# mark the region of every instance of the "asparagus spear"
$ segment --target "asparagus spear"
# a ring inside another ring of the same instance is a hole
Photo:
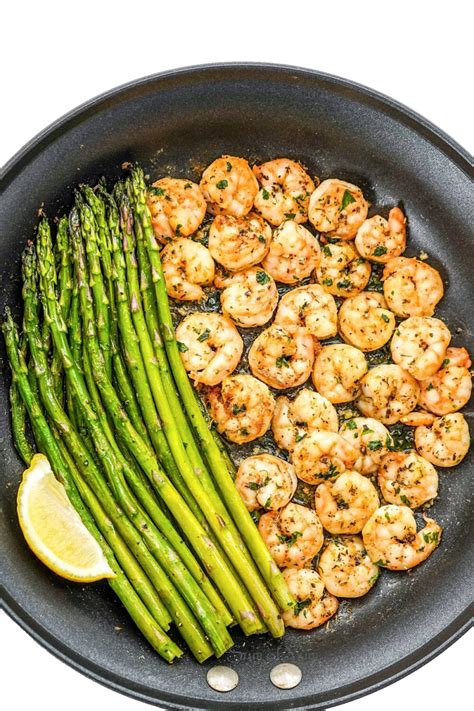
[[[226,505],[230,512],[261,573],[270,589],[275,600],[282,610],[289,610],[294,604],[283,577],[273,560],[240,496],[235,487],[225,462],[202,414],[194,392],[182,362],[177,346],[159,254],[159,248],[154,236],[146,196],[146,189],[142,170],[137,167],[132,170],[131,179],[136,217],[141,223],[147,247],[156,295],[162,335],[175,381],[199,442],[205,452],[215,480]]]
[[[97,383],[117,431],[147,476],[159,492],[175,518],[180,520],[189,540],[244,630],[248,634],[260,630],[260,622],[252,610],[247,608],[234,578],[205,531],[196,520],[181,497],[171,484],[154,455],[133,428],[105,372],[102,356],[95,337],[94,319],[91,307],[91,298],[87,283],[83,282],[80,286],[83,310],[88,316],[84,332],[89,344],[89,352]],[[51,282],[51,270],[54,266],[51,261],[49,244],[50,240],[47,223],[40,225],[38,249],[41,254],[41,272],[51,329],[55,342],[62,352],[64,366],[69,368],[71,378],[76,384],[78,395],[84,387],[83,396],[78,398],[83,406],[87,407],[87,394],[81,376],[74,367],[67,342],[64,335],[65,328],[57,309]],[[98,441],[102,431],[100,427],[95,433],[98,439],[96,447],[98,449],[105,445],[110,450],[108,442]],[[88,417],[88,424],[95,429],[97,424],[93,410]],[[110,469],[111,480],[116,476],[113,465]],[[114,464],[117,459],[112,451]]]
[[[74,385],[76,396],[82,407],[98,453],[120,505],[138,530],[156,560],[143,547],[137,552],[141,557],[140,561],[158,588],[168,610],[180,629],[181,634],[198,660],[202,661],[212,654],[212,649],[204,637],[188,605],[200,621],[209,636],[217,656],[227,650],[232,643],[224,624],[219,618],[198,583],[189,572],[171,546],[168,541],[174,538],[175,543],[185,546],[155,503],[154,511],[168,537],[162,536],[149,516],[136,503],[123,477],[123,470],[127,468],[126,461],[121,459],[120,450],[112,448],[100,425],[97,415],[88,403],[88,394],[84,387],[84,383],[69,357],[67,341],[57,336],[64,330],[54,299],[54,276],[50,254],[49,230],[46,222],[41,222],[38,245],[40,272],[49,276],[48,280],[42,279],[44,295],[47,300],[53,338],[63,354],[68,354],[63,359],[66,375]],[[86,455],[80,440],[62,418],[60,429],[71,452],[75,452],[81,472],[85,477],[91,473],[91,461],[83,459]],[[135,531],[135,543],[130,538],[131,534],[130,527],[124,518],[119,518],[116,522],[130,546],[140,545],[140,535]],[[113,514],[109,491],[104,482],[97,481],[97,473],[94,469],[95,477],[94,484],[100,487],[99,497],[103,503],[108,500],[108,514]],[[143,500],[152,508],[149,492],[141,487],[138,481],[137,487]],[[164,567],[186,601],[187,606],[163,572],[160,565]],[[84,285],[84,277],[80,271],[79,291],[81,295]],[[91,296],[87,286],[90,302],[90,319],[94,319]],[[51,395],[46,386],[45,396],[51,406]],[[64,413],[56,413],[56,417],[63,418]],[[201,571],[199,583],[205,577]],[[80,259],[85,260],[81,250]]]
[[[157,652],[169,662],[182,655],[181,651],[153,618],[130,584],[120,567],[111,549],[97,528],[91,515],[79,495],[67,463],[62,454],[55,437],[51,431],[28,381],[28,370],[22,355],[18,349],[18,332],[8,309],[2,327],[13,378],[30,417],[40,448],[47,455],[56,476],[64,486],[68,497],[85,525],[100,545],[108,562],[116,577],[108,580],[109,584],[123,603],[135,623]],[[96,511],[99,519],[100,514]]]
[[[59,306],[64,320],[67,320],[71,301],[72,287],[72,272],[70,258],[70,250],[67,219],[68,218],[62,217],[58,224],[55,244],[58,264],[58,286]],[[60,356],[54,348],[51,363],[51,368],[56,394],[61,398],[63,391],[62,364]]]
[[[147,443],[151,444],[147,430],[140,413],[139,405],[133,388],[130,382],[124,360],[120,349],[114,288],[114,273],[112,261],[110,234],[106,216],[106,209],[103,200],[95,194],[94,190],[87,185],[83,185],[81,188],[85,198],[93,213],[97,224],[97,241],[110,311],[110,338],[113,372],[117,390],[127,412],[135,428]],[[102,195],[106,195],[104,185],[100,183],[99,188]]]
[[[9,390],[9,395],[11,412],[12,432],[15,448],[25,464],[29,464],[34,454],[34,451],[26,435],[26,417],[25,406],[15,383],[12,383]]]
[[[261,613],[266,624],[273,635],[278,636],[282,634],[283,626],[276,607],[250,557],[245,555],[245,548],[225,508],[219,499],[211,482],[209,486],[205,485],[205,468],[199,469],[194,468],[189,459],[174,418],[174,414],[168,401],[154,353],[153,347],[144,318],[139,287],[137,264],[133,250],[133,237],[132,220],[127,197],[124,193],[120,201],[123,248],[126,263],[132,316],[139,339],[148,378],[154,399],[173,455],[187,486],[206,517],[211,528],[237,569],[242,580]]]
[[[85,241],[90,281],[90,285],[92,290],[97,327],[98,341],[103,354],[107,374],[111,379],[112,369],[110,335],[110,319],[109,302],[104,287],[97,243],[97,234],[94,217],[91,208],[83,200],[81,195],[76,193],[76,204],[82,229],[86,237]]]

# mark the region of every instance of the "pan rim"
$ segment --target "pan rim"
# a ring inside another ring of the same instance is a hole
[[[441,150],[468,177],[474,176],[474,165],[471,154],[442,130],[421,115],[386,95],[356,82],[308,68],[276,63],[244,62],[225,62],[189,66],[156,73],[127,82],[100,94],[74,108],[42,130],[15,153],[0,170],[0,189],[4,189],[36,154],[40,153],[57,135],[88,116],[101,111],[108,102],[125,99],[130,92],[155,82],[181,78],[195,81],[198,74],[210,75],[214,72],[231,71],[259,71],[275,76],[289,74],[326,84],[328,87],[352,92],[358,101],[373,104],[376,108],[403,123]],[[123,677],[107,672],[59,640],[15,601],[2,586],[0,598],[1,607],[25,631],[52,654],[86,676],[116,691],[138,700],[172,709],[179,703],[181,708],[192,709],[218,708],[213,703],[207,704],[195,699],[184,702],[182,698],[165,693],[162,698],[147,692],[145,687],[124,682]],[[318,709],[326,708],[364,696],[388,685],[416,670],[438,655],[463,635],[472,625],[472,607],[468,607],[440,633],[417,650],[394,664],[358,682],[354,690],[354,683],[331,693],[332,699],[315,701],[313,695],[302,697],[293,708]],[[290,708],[285,701],[274,701],[262,703],[261,708],[281,709]],[[230,701],[216,701],[220,708],[236,708],[235,704]],[[192,706],[195,701],[200,706]]]

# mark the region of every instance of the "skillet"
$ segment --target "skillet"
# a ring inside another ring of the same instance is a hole
[[[282,156],[299,159],[319,178],[335,176],[360,185],[373,207],[370,215],[399,203],[406,212],[409,226],[409,257],[425,250],[448,286],[438,312],[454,334],[453,345],[464,345],[474,353],[473,282],[472,278],[473,164],[469,154],[429,122],[387,97],[345,80],[309,70],[285,66],[254,64],[224,64],[180,69],[140,79],[91,100],[53,124],[22,149],[2,170],[0,220],[0,309],[8,302],[20,314],[19,257],[27,239],[32,237],[40,204],[51,218],[70,207],[73,187],[82,180],[93,183],[101,176],[116,180],[123,162],[139,160],[153,180],[166,173],[196,179],[201,169],[223,152],[244,156],[254,162]],[[409,573],[384,572],[374,590],[362,599],[342,603],[337,619],[325,627],[306,633],[289,631],[279,643],[266,637],[246,639],[233,632],[236,643],[223,662],[238,671],[241,681],[234,691],[222,696],[208,687],[205,676],[213,661],[200,666],[188,656],[168,668],[141,638],[105,583],[81,588],[55,577],[30,553],[20,533],[15,510],[15,495],[22,466],[11,443],[7,390],[9,378],[2,341],[0,355],[3,376],[0,388],[0,564],[3,608],[47,650],[86,675],[122,693],[170,709],[246,709],[251,710],[320,709],[367,694],[411,672],[441,652],[469,628],[471,618],[472,560],[471,534],[472,455],[455,469],[440,471],[440,495],[430,513],[445,527],[442,546],[422,565]],[[300,685],[291,690],[279,690],[270,683],[269,672],[276,663],[295,662],[304,672]]]

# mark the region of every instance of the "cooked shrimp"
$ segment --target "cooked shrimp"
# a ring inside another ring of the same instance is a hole
[[[262,262],[262,267],[271,274],[276,281],[288,284],[294,284],[310,275],[319,261],[320,249],[317,239],[304,227],[293,220],[285,220],[274,232],[269,250]]]
[[[396,325],[394,313],[387,309],[384,297],[380,293],[364,291],[345,300],[339,311],[339,330],[341,335],[346,342],[366,352],[380,348],[390,340]]]
[[[448,356],[449,351],[459,349],[447,349],[441,369],[432,376],[419,382],[421,390],[419,404],[436,415],[445,415],[459,410],[469,401],[472,390],[472,381],[470,372],[466,366],[451,365],[451,360]]]
[[[325,481],[318,486],[315,493],[315,503],[316,511],[324,528],[332,534],[352,534],[360,532],[370,517],[380,504],[376,489],[370,480],[356,471],[346,471],[338,476],[335,481]]]
[[[464,459],[469,449],[470,441],[469,427],[462,413],[451,413],[434,420],[431,426],[418,426],[415,430],[415,445],[417,450],[423,457],[436,466],[445,467],[454,467]]]
[[[272,423],[273,434],[276,442],[280,448],[292,451],[296,443],[302,440],[307,434],[317,430],[338,431],[338,417],[336,409],[325,397],[307,388],[303,388],[298,393],[296,397],[292,400],[284,396],[277,397]]]
[[[214,262],[208,250],[205,246],[186,238],[178,238],[166,246],[161,253],[161,261],[168,295],[177,300],[186,301],[201,300],[204,296],[203,286],[210,286],[214,278]]]
[[[274,322],[290,332],[301,327],[305,328],[317,339],[321,340],[335,336],[337,332],[337,308],[334,298],[329,294],[318,284],[310,284],[292,290],[283,295],[278,306]]]
[[[199,227],[206,213],[206,203],[198,185],[188,180],[166,177],[153,183],[148,195],[148,204],[151,214],[152,225],[155,235],[160,242],[165,243],[178,237],[186,237],[192,235]]]
[[[379,215],[366,219],[359,229],[355,238],[355,244],[357,249],[362,256],[368,260],[380,263],[386,263],[392,258],[398,257],[405,251],[406,245],[406,219],[401,209],[397,207],[390,209],[388,220]]]
[[[201,383],[207,385],[217,385],[237,367],[243,351],[243,341],[234,325],[227,317],[212,313],[200,313],[196,312],[189,315],[181,321],[176,330],[176,336],[183,363],[191,378],[196,383]]]
[[[388,503],[407,506],[413,509],[417,508],[436,497],[438,490],[438,475],[432,464],[414,451],[408,452],[390,452],[382,459],[378,474],[378,483],[383,496]]]
[[[327,244],[322,247],[319,263],[316,269],[316,276],[318,281],[328,293],[346,298],[357,294],[365,288],[369,280],[371,272],[371,264],[360,256],[351,243],[341,242],[332,244]]]
[[[416,407],[419,395],[419,386],[415,378],[399,366],[391,364],[384,364],[375,367],[368,372],[361,381],[361,393],[356,402],[357,406],[364,415],[379,420],[384,424],[393,424],[399,421],[401,417],[411,412]]]
[[[313,382],[317,391],[333,403],[340,403],[352,401],[359,395],[361,378],[367,373],[368,367],[364,354],[353,346],[341,344],[323,346],[316,358],[313,371]]]
[[[251,441],[264,435],[270,426],[275,404],[273,396],[267,386],[263,383],[249,375],[241,374],[224,378],[221,384],[209,389],[206,395],[211,417],[217,425],[218,431],[223,434],[231,441],[240,444]]]
[[[259,267],[253,267],[242,271],[224,275],[218,274],[213,284],[219,289],[224,288],[220,296],[220,300],[223,313],[228,316],[238,325],[242,327],[250,327],[261,326],[270,320],[278,302],[278,292],[274,280],[269,274]]]
[[[406,318],[412,316],[432,316],[436,306],[443,296],[444,292],[443,282],[438,271],[424,262],[415,258],[395,257],[387,262],[383,274],[383,289],[385,298],[390,309],[397,315]]]
[[[431,425],[436,418],[433,414],[425,411],[419,410],[421,411],[413,411],[405,415],[401,416],[399,421],[403,424],[410,426],[416,427],[422,425]]]
[[[330,236],[348,240],[354,237],[367,216],[368,205],[360,188],[348,182],[336,179],[327,179],[322,182],[311,195],[308,212],[309,220],[318,231],[326,233]]]
[[[355,417],[342,423],[339,434],[352,444],[358,452],[358,457],[354,465],[354,469],[365,476],[376,472],[382,459],[393,443],[390,433],[382,423],[375,419],[368,417]]]
[[[295,492],[297,484],[297,478],[292,465],[281,458],[268,454],[247,457],[240,465],[235,478],[235,485],[249,511],[265,508],[269,510],[276,511],[289,504]]]
[[[300,164],[290,159],[280,158],[262,164],[253,168],[254,173],[262,187],[256,196],[254,204],[256,208],[271,224],[278,226],[287,219],[293,219],[299,223],[306,222],[309,200],[311,194],[315,188],[314,182]]]
[[[440,319],[429,317],[410,317],[400,323],[394,334],[391,343],[391,353],[393,361],[407,371],[419,381],[430,377],[439,369],[443,361],[451,339],[451,333],[444,323]]]
[[[316,571],[306,568],[288,568],[282,571],[290,593],[296,600],[295,606],[282,614],[285,625],[292,628],[310,630],[320,626],[329,620],[337,611],[339,604],[338,600],[326,590],[322,580]]]
[[[303,567],[315,557],[323,545],[323,532],[320,520],[312,509],[293,503],[289,503],[279,511],[271,511],[260,516],[258,525],[259,531],[276,564],[281,568],[288,567]]]
[[[254,375],[272,387],[279,389],[284,389],[300,385],[306,381],[310,375],[314,359],[314,344],[312,336],[304,329],[300,329],[294,333],[290,333],[280,326],[271,325],[256,338],[251,347],[248,356],[249,367]]]
[[[379,577],[379,568],[370,559],[360,536],[355,535],[334,538],[329,540],[320,556],[318,566],[318,572],[328,591],[337,597],[350,598],[360,597],[368,593]]]
[[[362,532],[363,539],[368,555],[374,563],[392,570],[407,570],[426,560],[436,548],[440,542],[442,530],[441,526],[432,519],[423,514],[426,526],[417,533],[415,518],[409,507],[390,504],[381,507],[375,512],[366,524]]]
[[[230,271],[238,271],[257,264],[264,258],[268,251],[272,234],[270,226],[254,212],[239,218],[231,215],[216,215],[209,229],[209,251],[217,262]]]
[[[211,163],[204,171],[201,178],[200,187],[206,201],[209,212],[215,215],[222,213],[236,217],[241,217],[248,214],[252,208],[255,197],[258,191],[258,184],[247,161],[239,157],[224,155]]]
[[[298,478],[309,484],[319,484],[328,479],[333,479],[348,470],[352,469],[357,458],[357,451],[352,444],[335,432],[317,430],[310,433],[302,440],[295,444],[291,457]]]

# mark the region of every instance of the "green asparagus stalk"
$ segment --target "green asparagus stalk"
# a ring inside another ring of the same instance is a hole
[[[12,432],[15,448],[25,464],[29,464],[34,454],[34,450],[29,441],[26,434],[26,415],[25,406],[15,383],[12,383],[9,390],[9,395],[11,412]]]
[[[141,439],[131,424],[105,372],[102,355],[95,338],[95,328],[90,306],[90,297],[87,283],[82,283],[80,290],[83,296],[82,306],[84,311],[88,310],[89,316],[84,332],[89,344],[89,351],[96,381],[115,428],[131,453],[160,494],[175,518],[180,521],[189,540],[222,594],[227,601],[234,615],[246,633],[252,633],[260,629],[260,622],[256,617],[252,609],[248,609],[243,605],[240,589],[228,568],[204,530],[196,520],[182,498],[170,483],[165,473],[161,468],[154,454]],[[51,270],[54,266],[49,255],[49,234],[45,223],[39,232],[38,248],[41,255],[41,271],[52,335],[63,356],[63,363],[69,370],[79,393],[84,387],[84,396],[78,398],[87,407],[87,393],[80,375],[74,368],[67,342],[64,335],[65,328],[60,319],[51,285]],[[97,425],[93,410],[88,417],[88,424],[95,429]],[[104,444],[98,437],[104,434],[99,426],[99,432],[95,432],[97,439],[96,449],[100,449]],[[115,472],[112,465],[109,476],[114,480]],[[110,451],[107,439],[105,443]],[[114,455],[114,464],[118,464]]]
[[[70,247],[69,242],[67,218],[63,217],[58,224],[55,247],[57,256],[58,266],[58,288],[59,306],[64,320],[67,321],[70,306],[72,290],[72,274],[70,258]],[[51,360],[51,370],[54,382],[55,391],[58,397],[62,397],[63,391],[62,363],[60,356],[54,348]]]
[[[58,312],[54,298],[54,265],[51,259],[49,229],[46,222],[42,222],[39,229],[38,246],[39,265],[52,335],[56,345],[62,353],[66,375],[74,385],[76,398],[82,407],[98,453],[119,502],[146,542],[152,553],[160,560],[186,600],[201,622],[215,648],[216,654],[221,654],[232,644],[228,633],[196,581],[182,563],[180,558],[167,543],[174,531],[171,525],[167,522],[170,536],[163,538],[151,520],[135,502],[122,476],[127,464],[112,447],[101,427],[97,415],[88,403],[88,393],[81,375],[76,368],[70,356],[69,346],[64,336],[65,327]],[[167,579],[160,579],[160,590],[163,600],[191,650],[200,661],[208,657],[212,649],[203,636],[191,612]],[[87,318],[83,329],[86,340],[92,336],[94,320],[92,299],[85,277],[85,260],[82,246],[80,243],[77,259],[80,264],[78,271],[80,296],[87,299]],[[146,490],[140,490],[139,482],[134,482],[146,502],[150,497]],[[97,345],[97,351],[105,379],[106,377],[102,355]],[[101,491],[100,500],[104,501],[107,491]],[[119,402],[120,415],[126,416]],[[63,424],[60,432],[66,434]],[[80,441],[73,450],[77,451]],[[95,375],[97,369],[93,363]],[[111,388],[114,398],[116,393]]]
[[[237,569],[242,580],[261,613],[266,624],[273,635],[278,636],[283,633],[283,624],[276,608],[252,561],[245,554],[245,548],[227,512],[219,499],[212,485],[208,487],[204,485],[205,469],[195,469],[189,459],[174,418],[174,414],[168,401],[143,313],[139,285],[137,264],[133,249],[133,230],[127,196],[123,194],[120,203],[123,244],[127,271],[130,301],[132,316],[139,339],[148,379],[170,448],[187,486],[206,517],[211,528]]]
[[[84,201],[78,192],[76,198],[76,204],[82,229],[86,237],[85,245],[87,257],[91,289],[93,296],[99,345],[103,353],[107,374],[111,379],[112,371],[110,332],[110,317],[109,302],[104,287],[98,248],[95,221],[91,208]]]
[[[151,444],[147,430],[142,418],[135,392],[130,381],[120,347],[115,300],[114,274],[111,243],[106,214],[106,207],[103,201],[89,185],[83,185],[81,189],[85,198],[93,213],[97,224],[97,240],[105,285],[106,292],[109,303],[110,315],[110,339],[114,379],[118,393],[131,420],[136,430],[147,443]],[[102,195],[106,194],[104,186],[101,182],[98,186]]]
[[[48,457],[55,475],[64,486],[69,499],[81,518],[84,524],[100,545],[115,576],[107,581],[122,602],[137,626],[153,647],[169,663],[183,654],[175,643],[170,639],[149,612],[132,587],[119,565],[112,551],[96,526],[93,518],[83,503],[75,484],[67,462],[63,457],[56,438],[51,431],[29,384],[27,367],[21,354],[18,350],[18,332],[8,310],[2,327],[13,378],[28,412],[41,449]],[[96,513],[100,520],[100,512]],[[92,499],[88,502],[92,505]]]
[[[219,488],[221,495],[271,592],[281,610],[290,610],[294,603],[281,573],[272,558],[252,519],[234,485],[226,464],[203,416],[196,397],[182,362],[177,346],[159,254],[159,248],[154,236],[146,196],[146,187],[141,169],[135,167],[131,174],[131,184],[134,196],[136,217],[141,223],[151,265],[162,335],[175,381],[199,442],[205,452],[215,480]]]

